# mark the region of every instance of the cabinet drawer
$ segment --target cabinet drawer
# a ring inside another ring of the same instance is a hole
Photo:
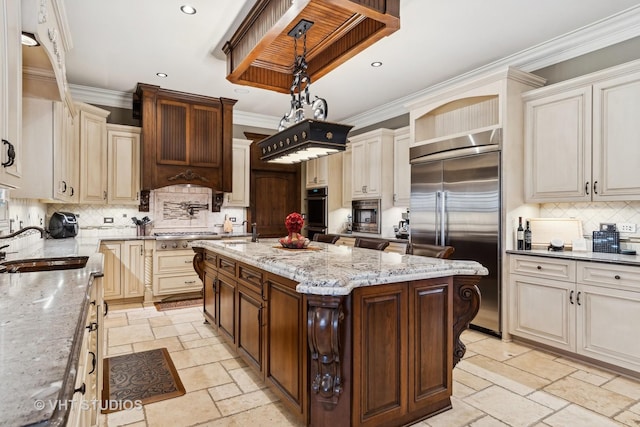
[[[209,267],[215,269],[217,269],[218,256],[215,254],[207,252],[206,253],[205,251],[204,256],[205,267]]]
[[[247,287],[261,295],[262,293],[262,284],[263,276],[260,270],[255,269],[243,264],[239,264],[238,273],[238,277],[239,281]]]
[[[153,285],[153,295],[159,295],[172,294],[186,292],[192,292],[199,291],[202,287],[202,283],[195,272],[191,274],[171,275],[154,276]]]
[[[236,278],[236,261],[231,259],[220,256],[218,256],[218,271],[226,274],[232,277]]]
[[[578,282],[591,285],[612,287],[620,289],[624,289],[640,291],[640,267],[587,262],[578,262]]]
[[[519,274],[543,278],[552,278],[556,280],[575,282],[576,276],[576,262],[571,260],[555,259],[531,256],[512,256],[510,258],[510,272],[513,274]]]
[[[187,250],[189,251],[169,251],[157,253],[154,260],[154,274],[176,273],[181,272],[190,272],[194,271],[193,260],[194,255],[193,251]]]

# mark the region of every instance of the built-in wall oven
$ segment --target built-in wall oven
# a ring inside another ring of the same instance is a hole
[[[353,232],[380,234],[381,232],[381,226],[380,211],[381,203],[380,199],[372,199],[370,200],[356,200],[352,201],[352,228]]]
[[[306,200],[307,206],[305,222],[306,226],[307,237],[312,240],[315,234],[326,234],[328,226],[328,196],[327,187],[320,187],[318,188],[308,189]]]

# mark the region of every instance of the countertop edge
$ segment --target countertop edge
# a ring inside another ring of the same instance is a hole
[[[601,263],[622,265],[635,266],[640,266],[640,256],[636,255],[628,255],[612,253],[586,252],[560,251],[532,250],[507,250],[506,253],[510,255],[535,256],[558,259],[564,259],[577,261]]]

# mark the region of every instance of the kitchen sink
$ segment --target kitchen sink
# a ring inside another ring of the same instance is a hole
[[[87,256],[72,256],[68,257],[58,257],[40,258],[13,260],[0,263],[0,273],[34,272],[60,270],[75,269],[85,267],[89,257]]]

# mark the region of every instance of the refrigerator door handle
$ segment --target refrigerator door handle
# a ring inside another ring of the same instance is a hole
[[[440,214],[440,245],[445,247],[446,233],[445,223],[446,219],[446,191],[441,191]]]
[[[440,222],[440,215],[441,195],[442,191],[437,191],[436,193],[435,214],[435,239],[434,243],[435,245],[439,245],[439,238],[440,228],[439,230]]]

